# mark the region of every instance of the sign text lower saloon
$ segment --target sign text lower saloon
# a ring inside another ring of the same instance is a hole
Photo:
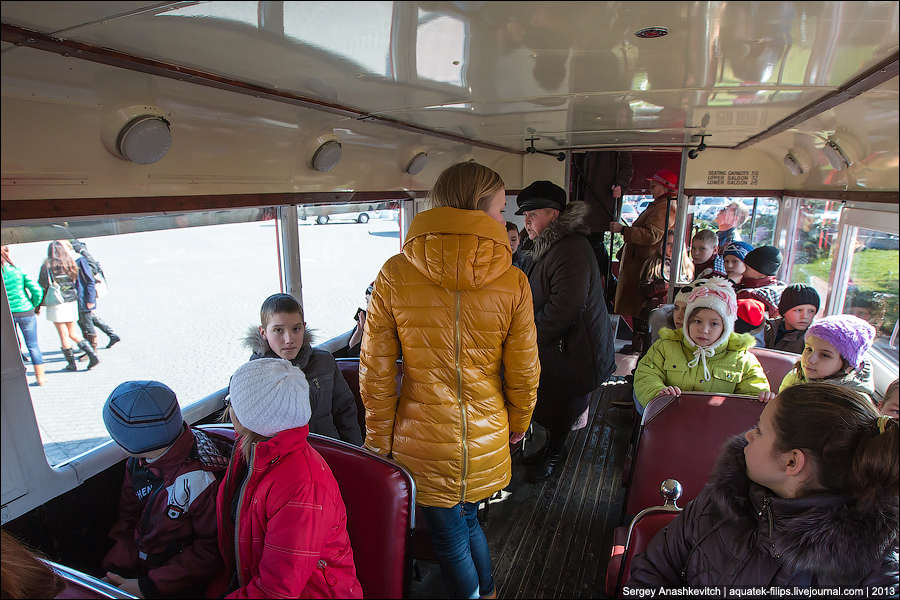
[[[738,186],[745,185],[757,185],[759,180],[759,170],[708,170],[706,185],[713,185]]]

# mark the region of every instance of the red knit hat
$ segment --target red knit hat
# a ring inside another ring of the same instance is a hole
[[[737,317],[735,325],[735,331],[739,333],[746,333],[758,327],[763,323],[766,307],[761,301],[753,299],[737,299]]]
[[[652,177],[648,178],[648,181],[654,181],[661,184],[671,191],[677,191],[678,187],[678,175],[669,170],[664,169],[656,172]]]

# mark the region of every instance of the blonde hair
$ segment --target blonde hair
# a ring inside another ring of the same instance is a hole
[[[242,455],[245,461],[249,464],[252,450],[254,445],[260,442],[269,440],[271,437],[264,436],[248,429],[241,424],[237,418],[232,406],[228,405],[222,415],[222,422],[230,422],[234,425],[234,429],[240,441]]]
[[[443,171],[437,179],[429,195],[430,200],[433,207],[448,207],[467,210],[486,210],[491,199],[497,191],[506,187],[500,175],[491,169],[473,161],[454,164]]]

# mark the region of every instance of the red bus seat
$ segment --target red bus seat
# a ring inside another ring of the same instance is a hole
[[[337,358],[336,361],[341,372],[353,393],[356,403],[358,420],[363,438],[364,439],[366,435],[365,416],[365,407],[361,398],[359,379],[359,358]],[[397,361],[398,368],[397,385],[399,390],[400,382],[402,375],[402,360]]]
[[[627,528],[623,527],[616,528],[614,535],[616,539],[610,559],[608,563],[605,582],[605,592],[609,598],[618,597],[621,587],[630,579],[630,567],[634,557],[645,551],[650,542],[657,533],[674,519],[680,513],[654,508],[633,520],[631,527],[631,539],[626,542]]]
[[[403,597],[407,573],[407,541],[414,526],[415,484],[410,474],[397,463],[351,444],[310,433],[309,443],[327,462],[340,488],[347,512],[348,528],[357,574],[366,598],[398,598]],[[201,426],[204,431],[234,441],[234,431],[228,425]]]
[[[689,392],[677,398],[666,397],[653,400],[645,411],[631,474],[631,484],[627,493],[626,514],[630,516],[637,515],[642,509],[659,504],[659,482],[669,478],[677,479],[683,486],[682,503],[687,503],[702,490],[723,445],[731,436],[743,433],[755,425],[764,405],[754,398],[749,397],[696,392]]]
[[[758,359],[768,379],[771,391],[777,393],[780,386],[784,378],[794,367],[797,361],[800,360],[800,355],[792,353],[757,347],[749,349]]]

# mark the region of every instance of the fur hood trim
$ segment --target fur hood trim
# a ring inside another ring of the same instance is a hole
[[[585,221],[589,210],[587,203],[579,201],[569,203],[556,219],[551,223],[535,238],[531,253],[535,261],[539,260],[549,249],[552,245],[571,234],[576,233],[587,236],[591,231]]]
[[[253,354],[252,358],[266,357],[269,353],[271,358],[278,358],[270,348],[265,339],[259,331],[259,326],[250,326],[243,340],[243,346],[251,350]],[[302,369],[308,364],[312,351],[312,345],[315,340],[315,330],[307,328],[304,334],[304,341],[300,351],[292,363]]]
[[[727,519],[745,522],[748,530],[757,530],[757,542],[792,572],[810,571],[823,583],[857,581],[871,571],[897,545],[898,512],[897,496],[879,498],[874,506],[860,507],[852,497],[835,494],[817,494],[795,499],[780,498],[768,489],[753,482],[747,477],[744,450],[748,443],[741,435],[727,442],[709,482],[712,500]]]

